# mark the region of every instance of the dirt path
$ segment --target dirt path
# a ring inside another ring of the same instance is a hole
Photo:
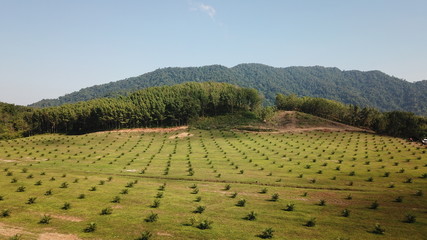
[[[123,129],[107,131],[101,131],[96,133],[116,132],[126,132],[124,133],[135,132],[147,133],[154,132],[171,132],[175,131],[184,130],[188,129],[188,126],[178,126],[180,127],[162,128],[139,128],[127,129]]]

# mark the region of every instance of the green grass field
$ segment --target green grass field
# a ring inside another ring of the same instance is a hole
[[[42,135],[0,142],[0,239],[9,239],[18,234],[24,239],[139,239],[144,231],[149,231],[154,239],[260,239],[263,230],[273,228],[273,239],[427,239],[427,148],[396,138],[356,132],[251,133],[235,131],[194,130],[173,132],[103,132],[76,136],[58,135]],[[377,223],[385,230],[384,234],[373,233]],[[94,232],[84,232],[90,223],[97,224]],[[51,216],[49,223],[40,223],[44,215]],[[408,214],[416,218],[414,223],[407,223]],[[254,220],[246,219],[252,211],[256,214]],[[307,226],[308,221],[315,218],[315,226]]]

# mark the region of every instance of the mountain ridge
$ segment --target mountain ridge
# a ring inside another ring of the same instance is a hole
[[[427,104],[421,100],[427,92],[427,80],[420,81],[412,83],[386,74],[377,70],[368,71],[350,70],[341,70],[335,67],[311,66],[295,66],[279,68],[257,63],[243,63],[230,68],[220,65],[213,65],[194,67],[168,67],[155,70],[141,75],[103,84],[91,86],[54,99],[44,99],[29,106],[42,107],[55,106],[67,103],[90,100],[94,98],[118,96],[146,87],[177,84],[189,81],[198,82],[210,81],[231,83],[244,87],[251,87],[257,89],[265,96],[267,104],[273,104],[277,93],[294,94],[301,96],[321,97],[339,101],[349,104],[374,107],[384,111],[399,110],[408,111],[423,115],[427,114]]]

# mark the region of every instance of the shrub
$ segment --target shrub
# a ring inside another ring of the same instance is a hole
[[[84,199],[85,198],[85,194],[80,194],[78,197],[78,199]]]
[[[199,214],[203,213],[206,208],[205,206],[199,206],[192,212],[195,213],[199,213]]]
[[[45,215],[40,219],[39,223],[42,224],[49,224],[51,220],[52,219],[50,215]]]
[[[200,202],[202,198],[200,196],[196,197],[197,198],[193,201],[197,202]]]
[[[97,226],[96,223],[92,222],[88,224],[86,228],[83,229],[83,232],[90,233],[88,232],[93,232],[95,231]]]
[[[26,204],[34,204],[37,198],[38,197],[31,197],[27,200]]]
[[[415,194],[415,196],[423,196],[423,191],[421,190],[417,190]]]
[[[49,196],[53,194],[52,189],[47,190],[44,194],[45,196]]]
[[[411,214],[407,214],[405,217],[405,218],[404,222],[409,223],[415,223],[416,221],[416,216],[415,216]]]
[[[271,197],[271,199],[269,200],[276,202],[274,201],[278,201],[279,197],[279,194],[278,193],[274,193]]]
[[[154,200],[152,205],[149,207],[154,208],[158,208],[160,205],[160,200],[156,200],[158,199]]]
[[[3,217],[9,217],[10,215],[10,210],[9,209],[5,209],[1,211],[0,216],[1,217],[5,218]]]
[[[398,203],[403,202],[403,196],[399,196],[393,201],[398,202],[400,202]]]
[[[385,230],[385,229],[381,227],[381,225],[377,223],[376,225],[375,223],[374,230],[373,229],[372,233],[377,234],[382,234],[380,235],[384,234]]]
[[[40,180],[38,181],[33,185],[39,186],[42,185],[42,181]]]
[[[114,203],[120,203],[121,199],[119,196],[115,196],[111,202]]]
[[[344,199],[351,200],[353,198],[351,194],[348,194],[346,198]]]
[[[238,194],[239,193],[235,192],[231,195],[230,194],[230,198],[236,198]]]
[[[150,240],[152,237],[153,236],[151,232],[147,231],[143,231],[145,232],[142,232],[140,237],[139,237],[134,240]]]
[[[228,185],[225,185],[224,190],[228,191],[228,190],[232,189],[231,188],[230,184],[226,184]]]
[[[102,209],[100,215],[108,215],[112,214],[112,208],[111,207],[107,207],[107,208]]]
[[[379,203],[376,201],[374,201],[370,206],[369,208],[372,209],[377,209],[379,207]]]
[[[260,189],[262,190],[258,193],[265,194],[269,191],[268,190],[267,188],[262,188],[264,189]]]
[[[68,183],[67,182],[63,182],[60,186],[60,188],[68,188]]]
[[[295,205],[295,204],[290,203],[288,204],[287,204],[286,208],[283,210],[288,211],[294,211]]]
[[[2,195],[0,195],[0,201],[3,201],[4,200],[4,196]]]
[[[145,220],[145,222],[153,222],[157,221],[158,217],[158,214],[156,214],[152,212],[151,213]]]
[[[341,215],[344,217],[349,217],[350,213],[350,210],[346,209],[343,210]]]
[[[63,206],[62,205],[61,209],[66,210],[70,209],[71,208],[71,204],[67,202],[65,202]]]
[[[316,224],[316,218],[314,218],[310,219],[310,220],[306,222],[305,226],[310,227],[314,227]]]
[[[163,198],[163,192],[158,192],[155,197],[156,198]]]
[[[213,222],[206,219],[202,221],[198,224],[197,228],[204,230],[206,229],[210,229],[212,228],[211,224],[212,226]]]
[[[127,189],[122,189],[120,193],[121,194],[128,194],[129,190]]]
[[[23,186],[21,186],[17,188],[16,192],[25,192],[25,189],[27,189]]]
[[[322,199],[322,200],[319,201],[318,205],[321,206],[325,206],[326,205],[326,201]]]
[[[198,188],[194,188],[191,193],[192,194],[198,194],[199,193],[199,189]]]
[[[266,229],[259,235],[257,235],[261,238],[266,239],[274,238],[273,237],[274,230],[272,228],[268,228]]]
[[[245,199],[241,199],[237,202],[236,206],[243,207],[245,206],[246,202],[246,200]]]
[[[257,220],[256,219],[257,214],[253,211],[252,211],[248,214],[247,215],[244,219],[251,221]]]

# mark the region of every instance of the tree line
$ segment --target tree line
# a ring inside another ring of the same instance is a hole
[[[82,133],[95,131],[125,128],[184,125],[192,118],[196,118],[200,116],[212,116],[244,110],[253,110],[261,104],[261,97],[255,89],[239,87],[231,84],[207,82],[201,83],[190,82],[172,86],[155,87],[143,89],[126,96],[111,98],[101,98],[88,101],[34,110],[26,119],[32,127],[30,133]]]
[[[289,95],[278,94],[276,97],[276,107],[280,110],[291,110],[303,112],[331,120],[359,127],[370,129],[378,133],[398,137],[420,139],[427,136],[427,118],[425,117],[415,115],[414,113],[401,111],[382,112],[375,108],[369,107],[361,107],[354,105],[348,105],[335,101],[322,98],[308,97],[299,97],[293,94]]]

